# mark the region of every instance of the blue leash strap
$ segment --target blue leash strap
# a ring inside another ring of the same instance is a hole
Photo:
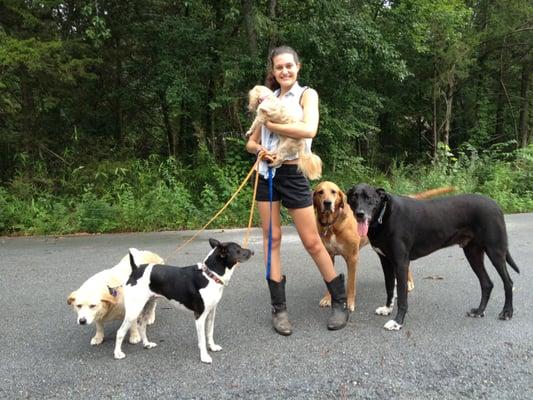
[[[268,249],[267,254],[266,277],[268,281],[270,278],[271,265],[272,247],[272,207],[273,191],[273,187],[272,168],[268,167],[268,176],[269,198],[270,209],[269,220]]]

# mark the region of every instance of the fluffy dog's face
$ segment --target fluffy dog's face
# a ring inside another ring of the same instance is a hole
[[[317,185],[313,193],[313,201],[315,209],[319,214],[335,213],[343,210],[346,203],[346,196],[334,182],[324,181]]]
[[[347,200],[355,216],[358,223],[358,231],[361,236],[367,236],[369,224],[375,216],[382,201],[386,195],[384,189],[376,188],[366,184],[359,184],[352,187],[347,193]]]
[[[255,112],[263,99],[268,96],[274,93],[268,88],[265,86],[257,85],[250,90],[248,95],[249,101],[248,108],[250,112]]]
[[[97,290],[95,291],[75,291],[70,294],[67,300],[67,304],[69,304],[77,314],[77,323],[81,325],[89,325],[96,319],[101,316],[105,315],[111,305],[116,304],[117,301],[116,297],[107,292],[101,293],[103,292]]]

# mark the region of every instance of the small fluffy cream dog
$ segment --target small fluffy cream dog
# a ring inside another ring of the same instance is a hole
[[[128,253],[115,267],[99,272],[91,277],[78,289],[68,296],[67,302],[77,314],[77,323],[81,325],[90,325],[94,320],[96,327],[96,332],[89,344],[98,345],[102,343],[104,338],[104,321],[123,320],[124,316],[124,301],[122,288],[131,273],[131,267]],[[149,251],[139,251],[138,262],[143,265],[152,263],[163,264],[163,259],[156,254]],[[141,340],[136,321],[131,325],[129,343],[137,343]],[[155,301],[151,310],[147,310],[149,314],[148,323],[152,324],[155,320]]]
[[[256,117],[246,135],[248,136],[260,125],[268,121],[281,124],[292,123],[297,121],[270,89],[265,86],[257,85],[249,93],[249,110],[256,113]],[[295,156],[298,156],[298,168],[306,177],[312,180],[319,179],[321,175],[322,167],[322,161],[317,155],[306,151],[304,139],[296,139],[289,137],[279,135],[280,140],[275,159],[269,166],[275,167],[279,166],[284,161]]]

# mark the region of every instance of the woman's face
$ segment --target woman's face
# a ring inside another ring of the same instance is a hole
[[[300,67],[300,65],[296,63],[292,54],[288,53],[284,53],[276,56],[272,59],[274,78],[275,76],[276,81],[280,84],[281,88],[290,89],[297,79],[298,74]]]

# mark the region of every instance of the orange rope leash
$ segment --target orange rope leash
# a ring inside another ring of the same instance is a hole
[[[263,151],[259,155],[258,160],[254,164],[240,185],[234,193],[222,208],[199,230],[190,238],[184,243],[178,247],[164,259],[167,259],[174,255],[191,242],[214,221],[229,205],[246,184],[255,170],[263,156]],[[246,247],[248,242],[253,216],[254,207],[259,174],[256,174],[253,196],[248,225],[247,231],[244,238],[243,247]]]

